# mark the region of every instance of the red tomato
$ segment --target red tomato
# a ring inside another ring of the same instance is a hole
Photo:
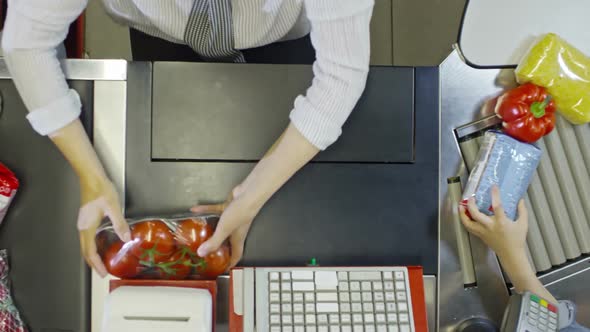
[[[158,220],[152,220],[148,221],[143,221],[132,226],[131,234],[132,242],[131,252],[142,261],[145,261],[153,264],[165,261],[167,259],[174,253],[175,247],[174,237],[165,223]]]
[[[204,260],[204,267],[197,267],[197,271],[207,279],[216,279],[220,275],[224,273],[229,267],[231,255],[229,245],[223,244],[218,250],[214,252],[207,255],[204,259],[202,258],[195,257],[194,262],[197,264]]]
[[[179,222],[175,232],[178,245],[188,248],[192,254],[196,254],[197,250],[200,246],[203,243],[213,235],[213,229],[206,221],[197,219],[186,219]]]
[[[132,255],[129,249],[123,242],[117,241],[112,244],[103,255],[103,261],[108,272],[114,276],[121,278],[134,278],[141,270],[138,258]]]
[[[182,279],[186,279],[190,273],[193,265],[194,265],[189,255],[183,250],[179,250],[164,262],[159,263],[157,264],[159,277],[163,279],[172,279],[177,280]]]

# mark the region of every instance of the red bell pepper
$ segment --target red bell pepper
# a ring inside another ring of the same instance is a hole
[[[505,133],[521,141],[529,143],[535,142],[544,136],[550,133],[554,128],[556,107],[554,102],[551,97],[544,88],[531,83],[527,83],[505,93],[499,97],[495,110],[496,115],[503,120],[503,126]]]

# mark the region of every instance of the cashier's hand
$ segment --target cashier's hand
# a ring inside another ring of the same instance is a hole
[[[81,251],[88,265],[92,267],[101,277],[105,277],[108,273],[97,251],[97,247],[95,238],[97,229],[104,217],[108,217],[112,224],[117,235],[125,242],[131,241],[129,227],[122,214],[122,210],[119,201],[119,197],[113,184],[107,179],[98,179],[100,180],[87,181],[81,180],[81,207],[79,213],[77,224],[80,236]]]
[[[489,217],[479,211],[473,198],[468,201],[468,210],[473,220],[467,216],[465,208],[461,205],[460,210],[461,219],[463,224],[469,232],[479,237],[487,245],[501,257],[526,250],[526,238],[528,226],[528,213],[524,201],[520,201],[518,207],[518,213],[519,217],[515,222],[507,217],[501,204],[500,193],[498,188],[495,185],[492,189],[492,204],[494,215]]]
[[[260,208],[251,203],[241,192],[239,185],[231,192],[229,197],[226,202],[220,204],[208,205],[199,205],[190,209],[194,213],[211,213],[222,214],[212,237],[200,246],[197,252],[199,256],[204,257],[208,254],[217,250],[228,238],[231,246],[231,256],[230,267],[234,267],[239,262],[242,257],[244,248],[245,240],[251,225]]]

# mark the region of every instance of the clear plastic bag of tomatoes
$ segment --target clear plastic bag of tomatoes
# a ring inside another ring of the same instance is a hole
[[[200,215],[188,214],[169,217],[152,217],[128,220],[131,231],[131,241],[125,243],[120,240],[114,231],[109,221],[101,226],[97,233],[97,245],[99,253],[109,273],[116,277],[124,279],[158,279],[177,280],[190,279],[213,280],[225,272],[229,267],[231,253],[229,245],[225,243],[216,251],[201,258],[197,253],[198,247],[212,236],[219,219],[219,215]]]

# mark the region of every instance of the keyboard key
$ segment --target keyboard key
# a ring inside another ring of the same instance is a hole
[[[329,317],[329,323],[332,324],[338,324],[340,320],[340,318],[338,314],[330,314]]]
[[[281,293],[281,301],[284,302],[291,302],[292,298],[291,293]]]
[[[317,323],[320,324],[327,324],[328,322],[328,316],[325,314],[321,314],[317,315]]]
[[[344,324],[350,324],[351,322],[351,315],[349,314],[341,314],[341,322]]]
[[[318,332],[329,332],[328,327],[329,326],[319,326],[318,328]]]
[[[388,331],[391,332],[399,332],[399,329],[397,325],[391,324],[390,323]]]
[[[315,288],[315,284],[312,282],[294,282],[293,281],[292,286],[293,291],[313,291]]]
[[[309,293],[305,293],[304,298],[305,296],[305,302],[313,302],[315,301],[315,297],[314,293],[308,292]]]
[[[539,312],[538,308],[532,307],[530,307],[530,312],[537,314],[539,313]]]
[[[547,320],[542,318],[540,318],[538,322],[539,322],[539,324],[545,325],[547,324]]]
[[[408,314],[399,314],[398,317],[400,323],[409,323],[409,318]]]
[[[549,323],[553,324],[557,324],[556,318],[552,317],[549,317]]]
[[[293,316],[293,320],[294,324],[303,324],[304,322],[304,316],[301,314],[297,314]]]
[[[395,312],[397,311],[396,304],[394,303],[387,303],[386,306],[387,312]]]
[[[383,272],[383,279],[386,280],[392,280],[393,278],[393,273],[389,271],[385,272]]]
[[[529,325],[534,326],[532,327],[536,326],[536,320],[531,318],[529,318],[528,321]]]
[[[270,272],[269,275],[269,280],[274,281],[278,281],[279,279],[279,273],[277,272]]]
[[[349,276],[350,280],[369,281],[381,281],[381,273],[378,271],[352,271],[354,272],[349,272]]]
[[[289,272],[282,272],[281,275],[281,280],[286,281],[291,280],[291,273]]]
[[[555,324],[551,323],[550,324],[549,322],[548,327],[551,331],[555,331],[557,327],[556,326]]]
[[[315,324],[316,322],[316,316],[313,314],[306,314],[305,316],[306,324]]]
[[[342,303],[341,301],[340,306],[340,311],[346,313],[350,312],[351,310],[350,304],[346,302]]]
[[[338,313],[339,311],[339,307],[338,303],[318,303],[320,302],[316,303],[316,311],[319,313]]]
[[[270,318],[270,324],[273,325],[280,325],[281,323],[281,319],[280,315],[271,315]]]
[[[357,324],[359,323],[363,323],[363,318],[362,314],[353,314],[352,318],[353,322],[353,323]]]
[[[401,302],[397,303],[397,308],[399,312],[407,312],[408,310],[408,306],[406,302]]]
[[[405,301],[407,300],[407,296],[405,292],[398,292],[397,291],[396,296],[397,301]]]
[[[297,303],[293,305],[293,312],[296,313],[302,313],[304,312],[304,308],[302,303]]]
[[[334,292],[335,293],[329,292],[331,293],[317,293],[316,296],[317,302],[334,302],[338,301],[338,294]]]
[[[291,282],[283,282],[281,285],[282,291],[291,291]]]
[[[372,313],[365,313],[364,315],[364,319],[365,323],[370,323],[370,324],[374,323],[375,319],[374,314]]]
[[[294,293],[293,296],[293,302],[303,302],[303,293]]]
[[[340,283],[339,281],[339,285],[338,287],[339,291],[347,291],[349,290],[349,286],[348,282],[344,281],[344,283],[342,280]]]
[[[387,332],[387,326],[385,325],[377,325],[377,330],[375,331],[380,332]]]
[[[397,281],[396,280],[395,285],[396,290],[405,290],[405,282],[401,281]]]
[[[410,332],[411,330],[410,331],[410,326],[406,324],[401,324],[400,327],[400,332]]]
[[[285,332],[293,332],[293,327],[291,326],[285,326],[284,324],[282,331]]]
[[[269,288],[271,292],[276,292],[280,291],[280,287],[278,282],[271,282]]]
[[[295,326],[294,328],[294,332],[305,332],[305,327],[303,326]]]
[[[378,312],[384,312],[385,310],[385,304],[381,302],[377,302],[376,304],[375,302],[375,311]]]
[[[272,332],[281,332],[281,327],[279,326],[272,326],[270,330]]]
[[[388,313],[387,316],[387,321],[390,323],[397,323],[398,317],[397,319],[397,314],[393,313]]]
[[[365,281],[361,283],[361,289],[364,291],[370,291],[372,290],[371,283],[372,282],[366,281]]]
[[[315,271],[315,285],[317,290],[332,290],[337,291],[338,281],[336,271]]]
[[[385,314],[376,314],[375,317],[377,323],[384,323],[386,322],[386,318]]]
[[[352,327],[348,325],[344,325],[346,326],[341,326],[341,332],[352,332]]]
[[[374,292],[373,295],[374,301],[384,301],[384,294],[381,292]]]
[[[395,280],[403,280],[405,279],[404,272],[398,271],[394,273]]]
[[[362,325],[354,325],[353,330],[353,332],[364,332],[364,329]]]
[[[363,292],[362,294],[362,298],[363,302],[371,302],[372,300],[372,293],[368,292]]]
[[[282,312],[285,313],[290,313],[292,312],[292,308],[291,304],[282,304]]]
[[[551,311],[550,310],[549,315],[550,317],[557,318],[557,314],[555,312]]]
[[[351,282],[350,285],[350,290],[353,291],[359,291],[360,289],[360,283],[358,282]]]
[[[386,301],[395,301],[395,294],[392,292],[387,292],[386,291],[385,296]]]
[[[292,324],[292,317],[291,315],[283,314],[282,317],[282,324],[284,325],[288,325]]]
[[[374,309],[372,301],[371,303],[363,303],[363,311],[366,312],[372,312],[370,313],[374,312]]]
[[[538,318],[538,315],[536,314],[530,313],[529,316],[531,318],[535,320],[539,319]]]
[[[312,281],[314,280],[314,276],[313,271],[292,271],[291,276],[292,279],[295,280],[308,280]]]
[[[280,302],[280,298],[279,293],[270,293],[269,300],[270,298],[270,302]]]
[[[548,319],[548,314],[546,313],[540,313],[540,317],[546,319]]]
[[[270,311],[271,315],[273,313],[280,313],[280,305],[278,304],[271,304],[270,307]]]
[[[342,302],[349,302],[350,300],[350,298],[349,293],[345,292],[340,292],[339,295],[339,301]]]
[[[544,325],[539,324],[537,327],[539,330],[543,332],[546,331],[546,326]]]
[[[373,290],[378,291],[383,289],[383,283],[380,281],[376,281],[374,282],[373,283]]]
[[[351,302],[360,302],[361,300],[361,294],[358,292],[353,292],[351,293],[350,294]]]
[[[362,305],[359,303],[353,303],[351,304],[352,310],[352,312],[362,312]]]
[[[338,274],[338,280],[340,281],[344,281],[348,280],[348,272],[344,271],[339,271]]]
[[[336,325],[331,325],[330,328],[330,332],[340,332],[340,326]]]
[[[315,313],[315,303],[306,303],[305,306],[305,312],[308,313]]]
[[[365,328],[365,332],[375,332],[375,329],[373,325],[366,325]]]
[[[385,282],[384,285],[384,289],[388,291],[393,291],[394,289],[394,283],[392,282]]]

